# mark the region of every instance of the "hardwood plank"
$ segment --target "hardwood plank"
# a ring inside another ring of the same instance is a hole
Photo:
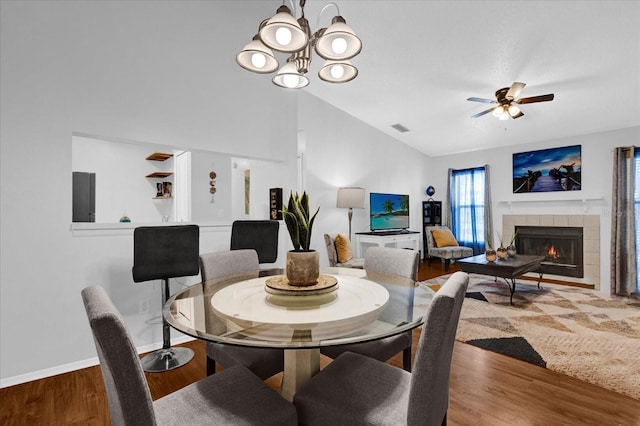
[[[640,401],[534,365],[475,347],[461,342],[455,342],[450,385],[449,425],[527,426],[532,425],[640,425]],[[18,425],[51,425],[56,424],[109,425],[109,416],[106,396],[99,366],[97,366],[6,388],[0,389],[0,424],[9,426]],[[195,351],[195,357],[189,364],[166,373],[146,373],[152,397],[156,399],[205,377],[205,344],[201,341],[193,341],[182,345]],[[430,267],[425,263],[421,264],[418,276],[421,281],[445,274],[443,264],[434,261]],[[265,381],[274,389],[280,388],[280,374]],[[401,354],[388,361],[394,366],[401,367]],[[420,334],[417,329],[414,333],[414,356]],[[322,356],[320,366],[325,367],[331,360]],[[455,264],[450,266],[448,274],[458,270]]]

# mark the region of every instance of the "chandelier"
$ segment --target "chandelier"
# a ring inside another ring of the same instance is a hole
[[[303,13],[306,0],[300,0],[301,17],[296,21],[289,8],[283,3],[273,17],[263,20],[259,26],[259,31],[236,57],[237,63],[244,69],[261,74],[272,73],[278,69],[279,64],[272,50],[290,54],[289,58],[272,79],[273,83],[281,87],[298,89],[305,87],[310,83],[307,74],[311,60],[312,47],[318,55],[327,61],[317,74],[321,80],[332,83],[343,83],[353,80],[358,74],[357,68],[351,64],[349,60],[359,54],[362,48],[362,43],[340,14],[338,6],[334,3],[327,3],[319,13],[318,20],[327,7],[334,6],[337,10],[337,14],[328,28],[320,28],[312,35],[308,21]]]

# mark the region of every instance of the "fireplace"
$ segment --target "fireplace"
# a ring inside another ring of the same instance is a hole
[[[541,255],[546,257],[542,264],[542,273],[548,274],[580,278],[584,278],[583,245],[583,227],[515,226],[517,234],[516,247],[518,254]]]

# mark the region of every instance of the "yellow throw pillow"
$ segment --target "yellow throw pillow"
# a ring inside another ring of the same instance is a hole
[[[350,241],[346,235],[342,234],[338,234],[335,239],[335,245],[337,254],[338,262],[341,263],[345,263],[349,261],[352,257],[352,251]]]
[[[459,246],[459,245],[451,231],[451,230],[443,228],[444,229],[435,229],[431,231],[437,248],[452,246]]]

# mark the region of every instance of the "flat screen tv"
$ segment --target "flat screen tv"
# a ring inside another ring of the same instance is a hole
[[[370,192],[370,227],[371,231],[395,230],[409,229],[409,195],[393,194],[380,193]]]

